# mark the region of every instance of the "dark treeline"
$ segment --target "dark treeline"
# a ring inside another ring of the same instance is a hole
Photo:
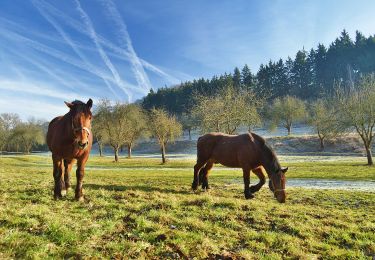
[[[179,114],[185,112],[189,112],[195,104],[194,96],[206,96],[215,95],[229,86],[238,89],[252,90],[257,95],[270,100],[288,95],[297,97],[304,100],[313,100],[332,93],[336,82],[346,85],[352,84],[358,80],[361,75],[375,71],[375,35],[367,38],[357,30],[354,41],[344,29],[338,38],[327,47],[322,44],[318,45],[316,49],[298,51],[293,59],[289,57],[285,60],[281,59],[274,61],[270,60],[267,64],[261,64],[257,73],[253,74],[247,65],[240,69],[236,67],[233,73],[215,76],[210,79],[200,79],[186,82],[171,88],[160,88],[156,92],[151,89],[149,94],[143,100],[143,105],[147,110],[153,107],[163,108],[170,112]]]

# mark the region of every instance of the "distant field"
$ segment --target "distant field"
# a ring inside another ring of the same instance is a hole
[[[130,160],[121,158],[121,163],[115,164],[110,157],[101,158],[95,157],[90,158],[84,181],[85,203],[74,202],[72,190],[62,201],[53,201],[52,196],[52,170],[50,158],[45,156],[11,156],[0,158],[0,258],[56,258],[105,257],[158,258],[162,259],[195,257],[199,259],[224,257],[241,258],[335,258],[339,259],[370,258],[375,254],[375,193],[350,191],[314,190],[295,188],[288,189],[287,204],[278,204],[265,185],[253,200],[244,200],[241,181],[242,171],[218,167],[213,170],[210,180],[212,188],[209,192],[192,193],[191,188],[193,159],[175,159],[164,165],[160,164],[160,159],[135,158]],[[364,166],[365,160],[315,162],[290,160],[281,159],[282,164],[290,167],[287,178],[315,178],[357,180],[375,180],[375,168]],[[252,176],[253,183],[257,177]]]

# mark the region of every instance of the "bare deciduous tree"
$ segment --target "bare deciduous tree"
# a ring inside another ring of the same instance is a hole
[[[324,151],[325,145],[325,140],[330,138],[334,138],[344,131],[339,125],[337,118],[337,114],[335,113],[334,108],[330,105],[328,100],[318,99],[310,105],[309,113],[309,117],[307,123],[312,126],[317,134],[320,141],[320,149]]]
[[[146,116],[144,112],[141,107],[135,104],[130,104],[126,106],[127,113],[126,111],[127,129],[125,133],[125,143],[127,147],[128,153],[128,158],[131,158],[132,150],[133,147],[135,143],[139,138],[143,136],[143,137],[147,136],[148,133]]]
[[[105,115],[106,107],[103,107],[103,106],[105,102],[101,101],[98,105],[95,112],[94,113],[94,117],[92,121],[92,131],[95,139],[98,145],[99,152],[99,156],[103,156],[104,146],[108,142],[108,138]]]
[[[372,152],[372,143],[375,133],[374,129],[375,125],[375,74],[372,73],[364,76],[359,80],[358,84],[354,84],[350,89],[345,89],[338,85],[336,95],[338,111],[340,123],[348,128],[354,129],[360,137],[363,142],[367,157],[368,165],[373,165]]]
[[[1,114],[0,115],[0,151],[4,150],[7,146],[10,140],[9,139],[11,135],[11,131],[19,124],[22,122],[17,114],[7,113],[3,113]]]
[[[29,153],[30,153],[32,148],[36,145],[45,143],[45,135],[43,131],[42,124],[42,123],[32,119],[27,122],[17,124],[12,131],[12,133],[10,137],[10,142],[14,145],[21,148],[24,152]]]
[[[174,116],[169,116],[164,110],[160,109],[151,109],[149,117],[149,129],[151,133],[157,140],[161,149],[162,157],[162,163],[166,163],[166,147],[169,142],[174,142],[175,138],[182,134],[182,125],[178,122]]]
[[[295,97],[290,96],[286,96],[282,98],[276,98],[273,103],[271,107],[269,112],[269,116],[271,120],[271,128],[273,128],[280,124],[287,129],[289,136],[291,133],[293,124],[298,122],[304,119],[306,115],[306,108],[305,103],[301,100]]]
[[[119,151],[120,147],[126,143],[126,135],[127,127],[126,112],[127,114],[126,104],[117,103],[112,106],[109,100],[101,100],[98,105],[97,112],[99,114],[104,118],[103,122],[106,133],[106,140],[113,149],[115,154],[115,162],[118,162],[119,158]]]
[[[214,97],[197,96],[197,105],[193,108],[193,113],[200,123],[200,127],[203,132],[213,131],[231,134],[235,133],[238,129],[238,127],[246,125],[250,131],[250,129],[260,124],[260,115],[259,117],[258,109],[262,103],[262,100],[258,99],[251,91],[236,92],[233,87],[229,87]]]

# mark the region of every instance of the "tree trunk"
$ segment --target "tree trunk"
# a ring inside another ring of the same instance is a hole
[[[163,143],[161,148],[162,158],[162,162],[163,164],[166,163],[165,150],[165,146]]]
[[[366,152],[368,163],[368,165],[373,165],[373,161],[372,157],[371,146],[367,147],[366,148]]]
[[[358,131],[358,129],[357,128],[357,132],[360,136],[364,144],[366,152],[367,159],[368,161],[368,165],[371,166],[373,165],[373,162],[371,148],[372,147],[371,142],[369,139]]]
[[[119,154],[119,149],[117,146],[115,149],[114,147],[115,153],[115,162],[118,162]]]
[[[191,129],[188,129],[189,140],[191,140]]]
[[[127,145],[128,153],[128,157],[130,160],[131,156],[132,150],[132,145],[130,144]]]
[[[25,146],[26,154],[30,154],[31,148],[32,150],[32,145],[28,144],[26,145]]]
[[[292,134],[291,133],[291,129],[292,125],[290,124],[291,125],[287,125],[286,128],[288,132],[288,135]]]
[[[323,151],[325,147],[324,144],[324,138],[320,138],[320,149]]]
[[[320,149],[323,151],[325,147],[323,146],[325,145],[324,142],[324,135],[322,135],[321,136],[320,131],[318,131],[318,136],[320,140]]]
[[[103,155],[103,146],[101,142],[98,142],[99,156],[102,157]]]

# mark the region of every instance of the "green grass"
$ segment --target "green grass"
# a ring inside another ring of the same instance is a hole
[[[287,204],[278,204],[266,187],[262,188],[254,200],[244,200],[241,182],[242,175],[240,170],[224,170],[218,166],[209,179],[212,189],[208,192],[192,193],[191,188],[193,160],[174,160],[163,166],[158,159],[123,159],[116,165],[111,158],[90,157],[84,182],[85,203],[75,202],[72,190],[64,200],[56,201],[52,199],[52,174],[50,158],[39,156],[16,156],[11,157],[0,157],[0,258],[78,258],[85,257],[110,258],[156,258],[160,259],[194,257],[198,259],[229,256],[233,258],[258,259],[305,258],[370,259],[375,253],[375,193],[350,191],[288,189]],[[321,178],[374,180],[374,169],[355,162],[297,163],[290,163],[289,178]]]

